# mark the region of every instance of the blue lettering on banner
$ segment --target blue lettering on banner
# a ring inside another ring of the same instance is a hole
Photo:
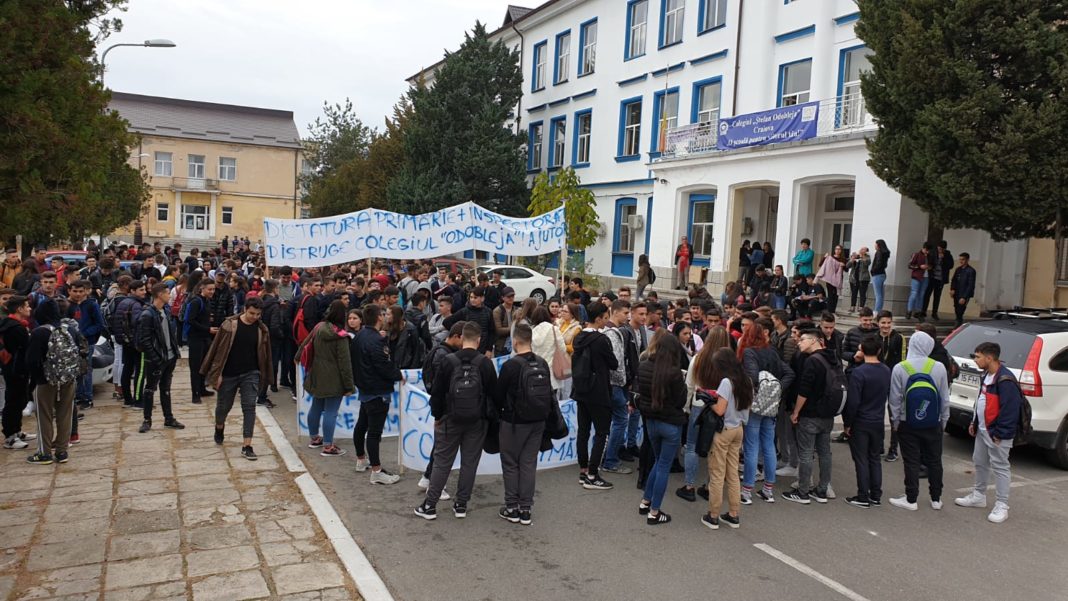
[[[718,127],[717,148],[723,150],[796,141],[814,138],[817,134],[819,102],[811,102],[771,110],[720,119]]]

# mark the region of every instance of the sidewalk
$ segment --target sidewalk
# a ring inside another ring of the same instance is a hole
[[[189,402],[188,370],[182,361],[175,376],[175,414],[186,430],[165,430],[157,407],[152,432],[140,435],[141,412],[121,408],[121,402],[110,400],[110,387],[97,386],[96,407],[87,411],[80,425],[81,443],[70,448],[70,463],[36,467],[25,462],[33,447],[22,451],[0,449],[0,471],[5,485],[0,489],[0,601],[55,598],[74,600],[119,600],[180,599],[198,601],[256,599],[342,600],[359,599],[356,588],[258,420],[252,445],[260,459],[252,462],[240,457],[240,408],[235,406],[228,421],[225,446],[212,443],[214,396],[198,407]],[[36,428],[32,417],[23,423],[28,432]]]

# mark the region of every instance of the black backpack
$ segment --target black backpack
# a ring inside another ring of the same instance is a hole
[[[430,392],[433,382],[434,377],[440,364],[444,357],[448,356],[452,352],[442,343],[437,343],[431,350],[424,359],[421,366],[422,378],[426,391]]]
[[[551,412],[554,399],[551,382],[551,374],[547,363],[539,357],[533,355],[528,358],[514,358],[520,362],[519,389],[515,395],[512,410],[515,421],[534,423],[546,420]]]
[[[590,354],[590,344],[574,350],[572,365],[573,391],[581,394],[590,392],[595,388],[596,382],[596,374],[593,369],[592,358]]]
[[[478,362],[486,358],[480,356],[470,359],[461,359],[456,355],[450,355],[445,359],[450,362],[452,367],[452,374],[447,395],[447,413],[450,418],[459,423],[473,423],[485,417],[483,398],[483,387]]]
[[[840,361],[835,361],[832,365],[820,352],[814,355],[817,360],[822,363],[825,369],[825,386],[823,396],[816,401],[816,414],[822,418],[832,418],[842,413],[847,398],[848,381]]]

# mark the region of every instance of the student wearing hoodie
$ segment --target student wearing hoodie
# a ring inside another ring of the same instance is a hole
[[[37,437],[22,432],[22,424],[23,412],[31,398],[30,375],[26,363],[26,353],[30,338],[29,324],[31,313],[29,299],[25,296],[16,295],[9,298],[4,307],[4,317],[0,321],[0,338],[3,350],[0,354],[0,369],[5,381],[5,402],[2,412],[2,430],[4,438],[3,447],[9,449],[25,449],[28,445],[27,441]]]
[[[1000,523],[1008,519],[1011,474],[1009,456],[1019,424],[1020,408],[1023,401],[1022,392],[1014,375],[1000,360],[1001,347],[995,342],[984,342],[976,347],[972,357],[982,372],[980,391],[976,401],[973,420],[969,427],[969,434],[976,438],[973,454],[973,461],[975,465],[975,489],[967,496],[955,499],[955,504],[964,507],[987,507],[986,492],[992,470],[995,478],[996,502],[988,518],[989,522]]]
[[[128,296],[118,303],[112,315],[111,332],[123,349],[123,366],[121,380],[122,393],[125,408],[141,408],[137,383],[141,380],[142,356],[136,345],[134,326],[146,304],[146,287],[144,281],[134,280],[130,284]]]
[[[898,434],[905,471],[905,496],[890,499],[891,505],[912,511],[918,510],[919,475],[921,463],[927,470],[932,509],[938,510],[942,508],[941,496],[943,484],[942,449],[943,432],[949,417],[949,382],[945,367],[930,357],[935,341],[925,333],[918,331],[909,338],[909,348],[906,360],[895,366],[892,371],[889,404],[891,426]]]
[[[26,354],[26,365],[36,389],[35,394],[37,402],[38,448],[36,453],[28,457],[27,461],[32,464],[47,465],[57,461],[61,463],[67,462],[73,415],[73,402],[76,385],[76,378],[66,382],[49,381],[45,370],[50,336],[63,334],[58,330],[65,327],[77,346],[80,335],[75,321],[68,319],[61,319],[62,311],[57,301],[42,302],[34,312],[33,317],[39,325],[31,332]]]
[[[599,472],[611,423],[611,401],[610,372],[619,368],[610,340],[601,331],[606,325],[609,308],[602,303],[591,303],[588,309],[588,326],[576,335],[573,342],[573,370],[574,386],[571,395],[578,405],[578,426],[577,441],[580,472],[580,485],[589,490],[609,490],[614,486],[600,477]],[[591,426],[596,429],[592,451],[588,450]]]
[[[846,405],[843,412],[844,434],[849,444],[856,471],[857,495],[844,499],[850,504],[861,508],[881,505],[882,485],[882,469],[879,455],[882,451],[885,415],[890,388],[891,370],[879,361],[878,356],[880,345],[878,339],[872,335],[861,339],[857,352],[862,358],[862,362],[852,367],[849,373],[849,387]]]

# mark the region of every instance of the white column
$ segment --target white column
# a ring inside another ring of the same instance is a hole
[[[182,238],[185,236],[182,206],[182,190],[175,190],[175,205],[173,213],[176,223],[174,231],[176,238]]]
[[[218,193],[210,193],[210,204],[208,220],[209,229],[208,232],[210,238],[214,240],[216,236],[217,216],[217,201]]]
[[[793,250],[795,246],[796,227],[798,210],[798,200],[795,195],[795,185],[793,181],[788,180],[780,182],[779,193],[778,212],[774,245],[775,263],[783,265],[784,273],[788,275],[792,273],[792,267],[789,262],[793,255]]]
[[[814,21],[816,25],[814,37],[811,90],[810,100],[816,100],[833,97],[836,89],[835,79],[838,63],[837,58],[834,54],[834,30],[836,26],[833,21],[836,2],[826,1],[814,3]]]

